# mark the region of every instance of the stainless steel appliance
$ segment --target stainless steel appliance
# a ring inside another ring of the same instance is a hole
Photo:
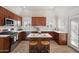
[[[17,21],[13,20],[15,19],[5,18],[5,25],[10,26],[12,26],[17,25]]]

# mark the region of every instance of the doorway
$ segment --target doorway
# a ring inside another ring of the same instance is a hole
[[[74,16],[69,19],[69,34],[68,45],[78,51],[79,51],[79,15],[75,16]]]

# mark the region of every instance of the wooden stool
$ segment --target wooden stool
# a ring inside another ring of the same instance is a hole
[[[42,47],[41,53],[48,53],[50,49],[50,42],[48,41],[41,41]]]
[[[30,41],[29,45],[37,45],[39,43],[36,41]]]
[[[41,44],[44,45],[49,45],[50,44],[49,41],[41,41]]]
[[[29,44],[29,52],[34,53],[38,52],[37,51],[37,46],[38,42],[36,41],[30,41]]]

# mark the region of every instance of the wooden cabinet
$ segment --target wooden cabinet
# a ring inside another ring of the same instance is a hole
[[[26,40],[26,32],[20,32],[19,31],[18,36],[19,41]]]
[[[4,24],[4,18],[11,18],[12,19],[21,21],[21,26],[22,24],[22,17],[17,15],[6,9],[0,6],[0,26],[3,26]]]
[[[0,15],[0,26],[4,25],[4,17]]]
[[[46,26],[46,17],[32,17],[32,26]]]
[[[53,38],[54,34],[54,32],[53,31],[51,32],[47,32],[52,36],[52,40],[54,40],[54,36]]]
[[[6,52],[10,52],[10,48],[11,46],[10,41],[10,37],[0,37],[0,52],[3,52],[1,53]]]
[[[67,44],[67,33],[60,33],[59,38],[60,38],[59,41],[61,44]]]
[[[54,39],[58,44],[63,45],[67,44],[67,33],[60,33],[54,32],[54,36],[53,34]]]

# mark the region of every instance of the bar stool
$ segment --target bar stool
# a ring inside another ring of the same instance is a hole
[[[29,44],[29,52],[34,53],[38,52],[37,51],[37,46],[38,42],[36,41],[30,41]]]
[[[42,48],[40,49],[42,49],[41,52],[42,53],[48,53],[50,49],[50,42],[48,41],[41,41]]]

